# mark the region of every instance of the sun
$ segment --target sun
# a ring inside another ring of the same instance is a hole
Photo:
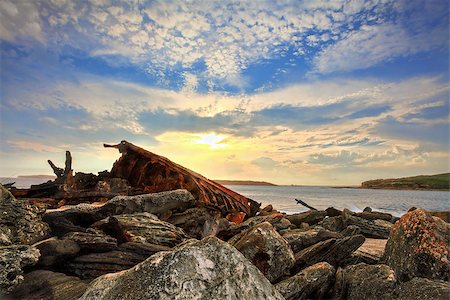
[[[210,133],[206,134],[195,134],[196,138],[193,143],[207,145],[213,149],[224,148],[228,146],[227,144],[221,142],[226,138],[226,136],[220,135],[218,135],[214,133]]]

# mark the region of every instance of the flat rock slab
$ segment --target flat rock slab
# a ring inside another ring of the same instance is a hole
[[[90,229],[89,228],[90,232],[71,232],[67,234],[62,237],[63,240],[70,240],[74,242],[79,245],[80,249],[84,252],[106,252],[118,249],[117,248],[117,239],[116,239],[101,232]]]
[[[342,235],[333,231],[327,230],[319,226],[317,226],[307,230],[298,229],[290,230],[284,234],[283,233],[283,238],[288,242],[292,249],[294,253],[304,249],[312,245],[327,239],[334,238],[342,238]]]
[[[335,268],[326,262],[321,262],[304,269],[295,275],[276,284],[275,288],[284,296],[286,300],[307,299],[320,299],[325,296],[334,280]]]
[[[66,274],[54,272],[46,270],[35,270],[25,275],[22,283],[14,289],[14,290],[5,300],[33,299],[52,300],[77,300],[85,291],[88,284],[82,281],[78,277],[68,276]]]
[[[71,240],[63,240],[53,237],[52,238],[41,241],[33,245],[35,247],[39,250],[41,255],[37,265],[43,267],[50,267],[54,266],[59,267],[66,261],[76,256],[80,252],[80,248],[77,243]]]
[[[395,290],[394,295],[395,299],[402,300],[423,300],[428,299],[443,300],[447,300],[450,298],[449,285],[448,281],[436,280],[432,280],[424,278],[415,277],[409,281],[399,284]]]
[[[125,299],[129,300],[146,299],[209,299],[213,300],[232,299],[284,299],[256,267],[251,264],[243,255],[232,246],[214,237],[207,237],[200,241],[192,240],[188,241],[171,251],[159,252],[131,269],[117,273],[104,275],[92,282],[80,300],[113,299]]]

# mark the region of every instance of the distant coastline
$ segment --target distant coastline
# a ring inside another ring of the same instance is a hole
[[[20,175],[16,177],[18,178],[27,179],[40,179],[49,180],[53,180],[57,177],[56,176],[50,175]]]
[[[258,181],[240,180],[213,180],[216,182],[222,185],[242,185],[261,186],[278,186],[275,184],[263,181]]]
[[[442,173],[444,174],[428,175],[423,175],[408,177],[397,178],[383,179],[378,179],[366,181],[361,183],[361,188],[366,189],[375,189],[398,190],[417,190],[440,191],[450,191],[450,173]]]

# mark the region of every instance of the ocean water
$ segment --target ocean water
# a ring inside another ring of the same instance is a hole
[[[438,191],[391,190],[378,190],[347,188],[340,188],[309,186],[254,186],[228,185],[227,187],[249,198],[262,203],[261,208],[271,203],[274,208],[280,211],[288,213],[306,212],[307,208],[297,203],[294,199],[300,199],[312,206],[318,209],[325,209],[332,206],[338,209],[342,209],[347,208],[357,212],[362,210],[368,206],[375,210],[386,212],[399,216],[407,212],[409,208],[413,206],[422,208],[433,211],[437,211],[450,210],[450,192]],[[0,178],[0,183],[16,182],[15,186],[19,188],[27,188],[32,184],[38,184],[47,181],[46,179],[28,178]]]
[[[244,186],[235,185],[227,187],[249,198],[262,203],[261,208],[271,203],[274,208],[280,211],[288,213],[293,213],[302,212],[309,209],[297,203],[294,199],[301,199],[309,205],[318,209],[325,209],[331,206],[340,209],[347,208],[356,212],[361,211],[368,206],[375,210],[391,213],[396,216],[400,216],[408,211],[409,208],[413,206],[422,208],[432,211],[437,211],[450,210],[450,192],[442,191],[389,190],[379,190],[348,188],[340,188],[309,186]]]

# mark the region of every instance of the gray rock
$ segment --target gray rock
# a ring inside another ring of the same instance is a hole
[[[358,226],[360,229],[362,234],[367,237],[376,238],[388,238],[393,224],[389,221],[379,219],[371,220],[365,219],[361,217],[355,216],[353,212],[349,211],[348,209],[344,209],[342,215],[343,222],[346,227],[351,225]]]
[[[221,217],[221,212],[217,210],[209,209],[205,207],[197,207],[195,208],[190,208],[183,212],[174,214],[167,219],[167,223],[168,222],[178,227],[182,228],[187,235],[192,238],[202,239],[207,236],[211,235],[215,236],[220,230],[226,229],[229,225],[229,221]]]
[[[61,240],[55,237],[38,242],[32,246],[37,247],[35,248],[39,249],[41,255],[37,265],[43,267],[60,266],[66,261],[74,257],[79,253],[80,249],[77,243],[71,240]]]
[[[283,237],[290,245],[294,253],[295,253],[308,247],[321,241],[326,240],[332,238],[342,238],[343,236],[338,233],[324,229],[324,227],[316,226],[308,230],[297,229],[288,231]]]
[[[61,240],[69,240],[73,241],[78,244],[82,251],[90,253],[93,252],[106,252],[118,249],[117,248],[117,239],[107,235],[98,230],[89,229],[89,232],[71,232],[63,236]]]
[[[396,273],[400,281],[407,281],[414,277],[422,277],[432,279],[448,280],[450,271],[449,239],[450,233],[450,225],[441,219],[433,218],[429,213],[422,209],[417,209],[404,215],[394,225],[388,240],[382,261],[392,267]]]
[[[234,246],[251,262],[268,278],[270,282],[274,282],[286,273],[294,263],[294,255],[288,243],[276,231],[270,223],[266,222],[259,224],[248,230],[236,240],[229,242]]]
[[[361,233],[361,229],[358,226],[354,225],[349,225],[349,226],[340,232],[343,236],[350,236],[354,235],[359,234]]]
[[[291,271],[292,273],[296,273],[300,270],[308,266],[321,262],[327,262],[336,267],[345,259],[349,256],[364,243],[365,238],[361,235],[357,235],[348,237],[340,239],[329,239],[313,245],[295,254],[295,263]]]
[[[362,263],[371,264],[375,264],[379,263],[384,253],[384,251],[387,241],[386,239],[378,239],[366,238],[365,242],[347,259],[345,259],[340,265],[348,265]]]
[[[80,300],[113,299],[209,299],[284,299],[263,275],[240,253],[232,246],[214,237],[208,237],[200,241],[191,240],[184,243],[172,251],[159,252],[138,265],[124,272],[104,275],[92,282]]]
[[[87,227],[95,222],[114,215],[139,213],[144,212],[154,213],[158,214],[173,210],[183,210],[193,205],[195,201],[194,197],[186,190],[176,190],[163,192],[133,196],[116,196],[102,205],[84,204],[80,204],[47,211],[44,220],[52,225],[57,218],[64,218],[76,225]]]
[[[328,230],[336,232],[340,232],[346,228],[347,227],[344,223],[342,216],[336,216],[332,217],[325,218],[320,222],[317,224]]]
[[[85,291],[88,284],[82,281],[78,277],[68,276],[62,273],[59,273],[46,270],[36,270],[26,274],[25,273],[23,282],[12,291],[5,300],[14,299],[31,299],[72,300],[78,299]]]
[[[139,254],[115,250],[110,252],[94,253],[79,256],[65,264],[65,268],[68,272],[84,279],[93,279],[102,275],[128,269],[136,265],[146,259],[148,257]]]
[[[301,213],[296,214],[286,215],[286,217],[291,223],[297,225],[295,226],[300,226],[302,222],[303,223],[309,223],[307,224],[312,225],[316,224],[324,219],[328,212],[324,211],[310,210],[309,211]]]
[[[275,288],[284,296],[286,300],[307,299],[322,299],[330,288],[334,280],[335,268],[326,262],[320,262],[305,269],[295,275],[276,284]]]
[[[187,235],[183,231],[183,230],[167,222],[161,221],[154,215],[147,213],[136,213],[134,214],[126,214],[113,216],[97,222],[92,225],[93,228],[98,228],[115,237],[120,243],[128,241],[133,242],[141,242],[172,247],[187,239]]]
[[[49,236],[50,230],[49,225],[42,221],[42,216],[44,211],[37,207],[28,203],[27,201],[18,200],[6,189],[0,184],[0,245],[23,244],[30,245],[44,239]]]
[[[425,278],[414,277],[414,278],[407,282],[402,283],[398,285],[394,292],[395,299],[404,300],[423,300],[427,299],[444,300],[448,300],[450,297],[449,288],[449,284],[447,281],[437,280],[432,280]]]
[[[397,282],[394,271],[388,265],[369,265],[362,263],[361,264],[353,265],[345,268],[341,277],[342,283],[337,280],[336,284],[342,286],[341,293],[340,295],[333,295],[339,299],[359,299],[393,299],[392,295]]]
[[[13,245],[9,246],[0,246],[0,295],[9,293],[14,287],[23,281],[23,268],[27,266],[31,266],[37,263],[40,255],[39,250],[33,247],[26,245]]]

